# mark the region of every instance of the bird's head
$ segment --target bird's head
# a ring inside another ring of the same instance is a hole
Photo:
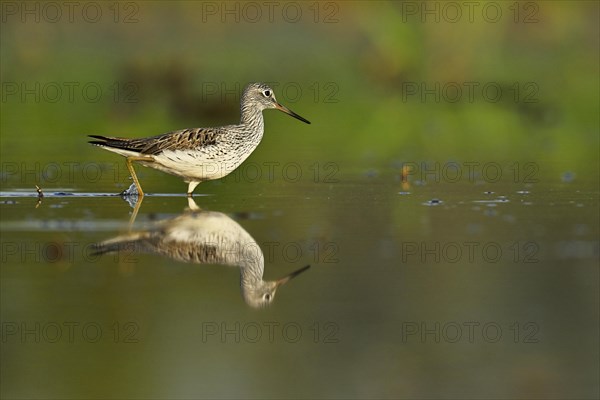
[[[242,105],[248,105],[246,106],[256,107],[260,110],[269,109],[277,109],[305,123],[310,124],[310,122],[277,102],[273,89],[264,83],[250,83],[245,87],[242,97]]]
[[[255,285],[242,286],[242,294],[245,301],[248,305],[254,308],[261,308],[265,307],[273,302],[277,289],[305,271],[309,269],[311,265],[308,265],[287,275],[275,281],[258,281]]]

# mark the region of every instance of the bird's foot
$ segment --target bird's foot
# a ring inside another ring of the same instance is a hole
[[[139,193],[135,183],[132,183],[129,188],[128,188],[120,193],[120,196],[129,203],[129,205],[133,208],[138,201],[139,197]]]

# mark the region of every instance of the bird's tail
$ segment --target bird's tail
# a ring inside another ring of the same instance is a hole
[[[109,137],[100,135],[87,135],[90,137],[99,140],[92,140],[88,142],[91,144],[96,145],[104,147],[108,147],[122,149],[128,149],[128,146],[130,139],[113,137]]]
[[[126,156],[138,155],[141,150],[142,144],[140,140],[124,138],[101,136],[103,135],[89,135],[89,137],[93,138],[98,140],[93,140],[89,141],[90,144],[101,147],[101,148]]]
[[[98,256],[111,253],[124,251],[134,253],[144,249],[144,240],[149,236],[145,233],[130,233],[132,234],[123,235],[97,243],[92,245],[92,249],[91,256]]]

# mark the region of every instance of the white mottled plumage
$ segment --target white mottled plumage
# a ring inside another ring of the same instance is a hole
[[[264,83],[250,83],[244,90],[241,100],[241,119],[239,124],[220,127],[186,129],[148,138],[132,139],[89,135],[96,139],[90,143],[127,157],[127,164],[139,194],[143,196],[143,192],[131,163],[135,161],[145,166],[157,169],[170,174],[180,176],[189,184],[188,191],[189,197],[200,182],[224,177],[237,168],[256,148],[262,139],[264,131],[264,122],[262,110],[272,108],[280,110],[306,123],[311,123],[278,103],[272,89]]]

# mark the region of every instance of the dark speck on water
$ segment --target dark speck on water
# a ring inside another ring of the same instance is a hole
[[[422,204],[429,206],[435,206],[439,205],[443,203],[444,202],[438,199],[432,199]]]
[[[572,182],[575,178],[576,174],[572,172],[568,171],[566,172],[564,172],[561,177],[562,182],[567,183],[568,183]]]

